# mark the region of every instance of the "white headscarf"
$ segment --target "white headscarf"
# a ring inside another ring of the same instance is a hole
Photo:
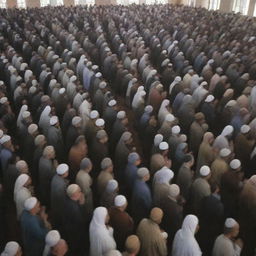
[[[28,180],[29,178],[30,177],[26,174],[23,174],[19,175],[15,182],[14,191],[14,201],[16,201],[16,199],[15,199],[17,195],[17,194],[20,190],[22,187],[23,189],[23,187]]]
[[[46,106],[42,112],[40,118],[39,122],[39,126],[42,130],[43,128],[44,133],[47,130],[50,125],[50,118],[51,108],[50,106]]]
[[[17,120],[17,127],[20,128],[21,128],[22,122],[22,118],[23,120],[22,116],[23,112],[28,111],[28,106],[27,105],[23,105],[20,110]]]
[[[94,212],[93,217],[89,227],[90,243],[90,256],[101,256],[105,255],[108,251],[115,249],[116,249],[116,245],[115,241],[113,237],[113,230],[112,228],[108,228],[105,224],[105,220],[108,213],[106,208],[104,207],[99,207],[94,210]]]
[[[132,103],[132,108],[136,109],[137,108],[139,107],[139,104],[142,100],[143,102],[143,96],[145,96],[146,92],[145,94],[144,88],[145,87],[141,86],[137,89],[136,95],[135,93]]]
[[[174,176],[174,175],[173,171],[168,168],[165,166],[160,169],[160,170],[155,173],[153,181],[153,184],[157,183],[160,184],[168,184],[166,185],[170,184],[170,182]]]
[[[202,253],[198,244],[194,236],[198,223],[198,218],[194,215],[187,215],[184,220],[181,229],[177,231],[173,242],[172,255],[173,256],[200,256],[203,254]]]
[[[24,204],[26,200],[32,196],[30,190],[24,186],[29,179],[29,176],[26,174],[21,174],[16,180],[15,184],[14,193],[14,200],[16,204],[17,219],[19,219],[24,209]]]
[[[168,105],[169,107],[170,101],[168,99],[164,99],[166,100],[163,100],[158,113],[158,119],[161,125],[165,119],[165,116],[170,113],[167,109]]]
[[[11,241],[7,243],[4,250],[1,254],[1,256],[15,256],[19,250],[20,247],[18,243],[14,241]]]

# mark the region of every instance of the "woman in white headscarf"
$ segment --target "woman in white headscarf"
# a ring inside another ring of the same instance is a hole
[[[218,152],[222,149],[224,148],[228,148],[229,149],[233,152],[234,146],[232,140],[230,140],[232,137],[234,130],[233,126],[229,125],[226,125],[223,130],[219,136],[217,136],[213,144],[213,148]]]
[[[162,204],[167,196],[168,195],[171,181],[173,179],[174,175],[173,171],[168,168],[165,166],[155,173],[153,181],[153,197],[154,205],[161,207]]]
[[[145,101],[144,96],[145,98],[146,93],[143,86],[140,86],[137,90],[136,94],[135,94],[133,99],[132,102],[132,107],[134,111],[139,112],[144,110]]]
[[[158,118],[160,126],[163,122],[164,122],[165,118],[166,115],[172,113],[169,111],[169,107],[170,101],[168,99],[164,99],[166,100],[163,100],[158,113]]]
[[[90,242],[90,256],[101,256],[105,255],[108,251],[116,249],[116,245],[115,241],[113,237],[113,228],[110,227],[106,225],[109,219],[108,212],[106,208],[104,207],[99,207],[94,210],[94,211],[92,220],[90,224],[89,230]]]
[[[30,177],[26,174],[21,174],[16,180],[14,188],[14,202],[16,203],[16,207],[17,219],[19,219],[24,209],[24,204],[25,200],[31,197],[32,197],[31,191],[28,188],[28,187],[31,183],[31,181]]]
[[[45,136],[46,134],[47,136],[48,129],[50,126],[50,120],[51,114],[50,116],[51,111],[51,107],[50,106],[46,106],[42,112],[39,120],[39,126],[42,130]]]
[[[23,120],[22,116],[25,111],[28,111],[28,106],[27,105],[23,105],[20,110],[17,120],[17,127],[20,128],[22,127],[22,120]]]
[[[20,256],[22,255],[22,251],[20,246],[17,242],[13,241],[11,241],[7,243],[5,247],[3,253],[2,251],[1,256]]]
[[[201,250],[194,236],[198,229],[198,218],[194,215],[187,215],[184,220],[181,229],[177,231],[173,243],[172,252],[172,256],[201,256],[202,254]]]

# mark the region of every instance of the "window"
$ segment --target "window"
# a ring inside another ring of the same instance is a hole
[[[244,15],[247,15],[249,5],[249,1],[251,0],[235,0],[234,3],[233,7],[233,11],[237,13],[238,12],[239,12]]]
[[[24,0],[17,0],[17,7],[20,8],[26,8],[26,1]]]
[[[195,0],[188,0],[188,6],[193,7],[195,7]]]
[[[40,3],[41,7],[44,7],[50,5],[50,0],[41,0]]]
[[[63,5],[63,0],[50,0],[50,5],[52,6],[56,6]]]
[[[0,8],[6,8],[6,0],[0,0]]]
[[[256,5],[255,3],[254,9],[253,16],[256,17]]]
[[[210,0],[209,5],[209,10],[218,10],[220,6],[220,0]]]

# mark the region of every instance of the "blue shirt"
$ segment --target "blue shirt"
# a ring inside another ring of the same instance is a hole
[[[39,217],[35,215],[31,215],[26,209],[22,213],[20,221],[22,233],[22,238],[24,246],[25,254],[28,256],[41,256],[43,252],[45,244],[45,237],[48,232],[47,228],[45,227],[43,222]]]

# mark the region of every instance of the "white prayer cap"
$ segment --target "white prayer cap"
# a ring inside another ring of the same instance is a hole
[[[182,80],[180,76],[176,76],[174,81],[176,82],[180,82]]]
[[[155,146],[159,146],[159,145],[163,140],[163,135],[161,134],[157,134],[156,136],[155,134],[154,140],[154,144]]]
[[[249,125],[242,125],[241,129],[240,130],[242,134],[245,134],[249,132],[251,128],[250,127]]]
[[[116,100],[113,99],[108,102],[108,106],[112,107],[116,105],[117,101],[116,103]]]
[[[28,211],[29,211],[35,207],[38,201],[36,197],[31,197],[27,199],[26,199],[24,204],[24,208]]]
[[[166,59],[161,63],[161,67],[163,67],[167,66],[170,62],[170,60],[168,58]]]
[[[208,62],[208,64],[213,64],[214,62],[213,58],[212,60],[211,58]]]
[[[145,112],[150,114],[151,112],[152,114],[153,109],[154,108],[150,105],[147,105],[144,109]]]
[[[52,116],[50,119],[50,125],[52,126],[58,123],[58,117],[56,116]]]
[[[113,162],[112,162],[111,158],[105,157],[107,158],[104,158],[101,162],[101,169],[103,170],[111,166],[113,166]]]
[[[134,152],[133,152],[129,154],[128,157],[128,162],[131,163],[135,163],[138,159],[139,161],[140,157],[138,153]]]
[[[72,77],[71,75],[70,82],[74,82],[78,79],[77,78],[74,74]]]
[[[175,119],[174,115],[171,114],[167,114],[165,117],[165,121],[171,122],[175,120]]]
[[[119,111],[117,114],[117,118],[119,119],[123,119],[127,116],[126,115],[125,111]]]
[[[30,117],[30,115],[31,115],[29,111],[24,111],[22,114],[22,116],[24,119]]]
[[[234,130],[233,126],[229,125],[227,125],[223,130],[221,134],[223,136],[227,136],[232,134]]]
[[[105,122],[104,119],[98,118],[95,123],[96,126],[99,127],[104,126]]]
[[[209,84],[205,81],[203,81],[200,85],[200,86],[204,86]]]
[[[68,186],[66,190],[68,196],[70,197],[76,192],[80,189],[79,185],[75,184],[72,184]]]
[[[55,79],[51,79],[49,85],[50,88],[52,88],[57,84],[57,80]]]
[[[108,136],[105,130],[99,130],[98,132],[97,130],[96,137],[98,139],[102,139]]]
[[[229,101],[228,101],[225,107],[232,107],[236,105],[237,104],[236,100],[231,100]]]
[[[225,220],[225,224],[224,224],[226,228],[232,228],[236,226],[237,224],[237,222],[232,218],[228,218]]]
[[[220,150],[220,156],[222,157],[226,157],[230,155],[231,154],[231,150],[227,148],[224,148]]]
[[[21,76],[17,76],[16,79],[17,82],[22,80],[22,77]]]
[[[99,88],[102,89],[106,88],[107,84],[105,81],[103,81],[99,83]]]
[[[59,164],[57,167],[56,171],[58,175],[62,175],[68,171],[69,170],[69,166],[68,165],[63,163],[64,164]]]
[[[83,158],[80,164],[80,169],[86,169],[92,165],[92,163],[90,159],[88,158]]]
[[[36,136],[35,141],[35,145],[37,146],[41,144],[42,142],[46,140],[44,135],[40,134]]]
[[[118,182],[116,180],[112,179],[113,180],[109,180],[107,184],[106,189],[108,191],[115,191],[118,187]]]
[[[11,140],[11,137],[8,135],[3,135],[1,139],[0,140],[0,144],[3,144]]]
[[[200,170],[200,175],[204,177],[208,176],[209,175],[211,171],[209,167],[205,165],[201,167]]]
[[[98,78],[102,77],[102,74],[99,72],[98,71],[95,75],[96,78]]]
[[[96,110],[92,110],[90,113],[90,118],[92,119],[96,119],[99,115],[98,111]]]
[[[151,72],[152,76],[156,75],[157,74],[157,70],[153,69]]]
[[[147,175],[149,175],[149,170],[145,167],[141,167],[143,168],[139,168],[137,171],[137,176],[140,178],[142,178],[146,176]]]
[[[59,88],[59,94],[61,95],[65,93],[66,89],[65,88],[61,88],[60,90]]]
[[[74,126],[79,124],[79,122],[80,124],[82,120],[80,116],[76,116],[72,118],[72,125]]]
[[[234,170],[235,170],[241,167],[241,163],[239,159],[233,159],[230,163],[230,168]]]
[[[169,148],[169,146],[167,142],[161,142],[159,145],[159,149],[162,150],[168,150]]]
[[[7,102],[8,101],[7,97],[3,97],[0,99],[0,103],[3,104]]]
[[[15,256],[17,253],[20,247],[18,243],[14,241],[11,241],[7,243],[3,252],[1,255],[6,256]]]
[[[205,102],[209,103],[213,101],[214,101],[215,97],[212,95],[208,95],[205,100]]]
[[[35,93],[37,89],[36,86],[32,86],[30,87],[28,92],[30,93],[28,94],[34,94]]]
[[[21,63],[20,67],[20,71],[24,71],[27,66],[28,68],[28,64],[26,63]]]
[[[169,188],[169,196],[174,197],[172,198],[176,198],[180,193],[180,189],[179,186],[175,184],[171,184]]]
[[[30,124],[28,128],[28,133],[31,134],[35,133],[38,129],[38,126],[35,124]]]
[[[181,130],[180,127],[181,126],[176,125],[172,127],[172,134],[179,134]]]
[[[4,85],[4,83],[1,79],[0,82],[0,86]]]
[[[98,66],[97,65],[93,65],[92,68],[93,72],[94,71],[98,69]]]
[[[45,238],[45,242],[49,247],[53,247],[54,246],[60,241],[61,237],[58,231],[56,230],[52,230],[48,232]]]
[[[114,203],[116,207],[120,207],[124,206],[127,202],[127,201],[126,197],[122,195],[119,195],[115,197],[114,202]]]

